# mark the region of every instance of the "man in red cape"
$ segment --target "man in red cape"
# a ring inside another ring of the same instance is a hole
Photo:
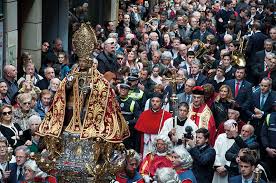
[[[216,130],[215,121],[212,112],[205,102],[204,101],[204,91],[203,87],[199,86],[195,86],[192,91],[193,95],[193,101],[190,108],[189,114],[189,118],[193,121],[195,122],[199,129],[200,128],[207,128],[210,133],[210,143],[213,147],[215,140]]]
[[[160,132],[163,126],[165,120],[171,117],[172,115],[168,112],[162,109],[162,101],[161,96],[156,94],[156,95],[152,97],[151,102],[151,108],[143,112],[138,119],[136,124],[135,127],[136,130],[142,133],[141,138],[141,152],[144,158],[150,151],[151,153],[153,149],[152,144],[152,143],[157,134]]]

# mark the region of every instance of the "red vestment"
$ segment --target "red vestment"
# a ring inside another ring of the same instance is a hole
[[[207,128],[210,134],[209,143],[213,146],[215,142],[216,130],[215,121],[212,112],[208,106],[204,103],[198,108],[196,108],[192,106],[190,107],[189,118],[193,121],[195,122],[199,129],[200,128]]]
[[[156,171],[158,168],[169,167],[173,167],[172,162],[169,160],[167,156],[160,156],[156,154],[149,153],[143,160],[140,166],[140,170],[138,171],[142,174],[140,175],[150,175],[148,176],[152,177],[154,176]]]
[[[150,109],[143,112],[142,113],[138,119],[135,126],[135,129],[141,132],[148,134],[158,134],[158,130],[160,129],[161,130],[163,126],[165,120],[166,120],[172,116],[170,112],[164,111],[164,114],[161,125],[160,122],[162,117],[163,109],[158,110],[160,111],[155,112]]]

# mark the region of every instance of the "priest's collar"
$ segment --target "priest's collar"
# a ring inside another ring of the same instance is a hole
[[[181,119],[177,118],[177,125],[180,126],[184,126],[185,122],[186,122],[187,118],[183,119]]]

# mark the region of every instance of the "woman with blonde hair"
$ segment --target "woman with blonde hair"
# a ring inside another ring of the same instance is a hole
[[[228,85],[223,85],[219,88],[219,92],[214,102],[211,107],[212,112],[215,119],[216,124],[216,128],[218,128],[219,124],[227,120],[228,118],[228,109],[234,101],[233,98],[232,94],[231,89]]]

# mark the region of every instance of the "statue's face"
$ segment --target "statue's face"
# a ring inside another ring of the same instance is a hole
[[[88,68],[89,64],[88,65],[88,60],[84,59],[79,59],[79,66],[80,70],[86,70]]]

